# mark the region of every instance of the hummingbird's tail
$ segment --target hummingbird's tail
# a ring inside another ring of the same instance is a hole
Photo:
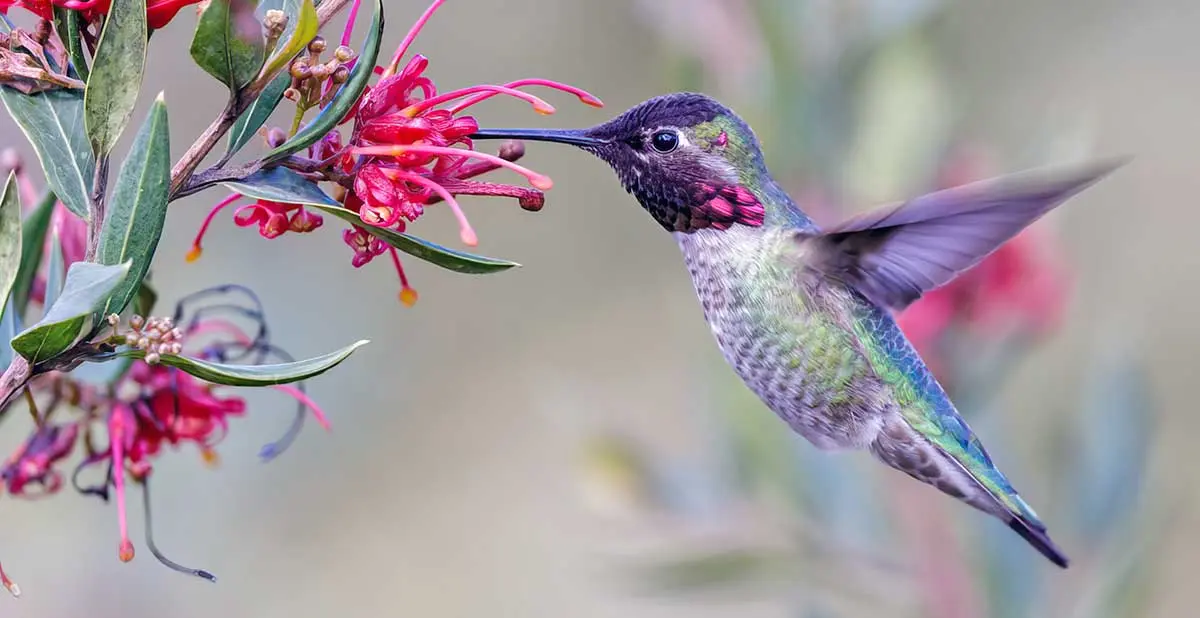
[[[1050,538],[1042,524],[1031,522],[1020,516],[1013,515],[1009,521],[1009,527],[1018,534],[1054,564],[1064,569],[1068,567],[1069,561],[1067,557],[1055,544]]]
[[[1062,568],[1067,568],[1069,561],[1065,555],[1050,539],[1046,529],[1034,512],[1016,492],[988,458],[972,434],[967,434],[974,446],[969,457],[967,449],[957,453],[942,448],[916,429],[898,414],[885,420],[879,433],[869,449],[882,462],[910,476],[1001,520],[1053,563]]]

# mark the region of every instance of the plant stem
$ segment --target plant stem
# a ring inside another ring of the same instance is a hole
[[[101,155],[97,161],[93,182],[92,191],[89,207],[87,250],[85,261],[95,262],[98,252],[101,232],[105,216],[105,197],[107,182],[109,159],[108,155]]]
[[[26,360],[19,355],[14,357],[11,363],[0,378],[0,419],[4,418],[13,399],[21,392],[32,377],[32,371]]]

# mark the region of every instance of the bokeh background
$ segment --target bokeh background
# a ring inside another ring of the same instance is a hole
[[[260,292],[278,338],[296,355],[317,354],[365,336],[374,343],[310,387],[335,424],[327,436],[311,425],[294,448],[269,466],[257,462],[257,448],[287,426],[293,407],[270,393],[250,393],[251,415],[235,423],[215,471],[187,450],[158,464],[155,519],[159,545],[177,560],[217,572],[217,586],[164,570],[146,552],[128,565],[116,561],[116,517],[110,506],[66,492],[49,502],[3,501],[0,555],[26,596],[3,602],[3,615],[61,617],[571,616],[575,617],[1194,616],[1194,574],[1200,563],[1200,460],[1196,448],[1197,266],[1200,67],[1200,4],[1186,0],[953,3],[934,0],[739,0],[485,1],[449,1],[416,42],[440,88],[537,76],[565,80],[601,95],[609,109],[599,111],[563,102],[549,120],[498,99],[476,115],[491,126],[594,124],[650,96],[679,89],[703,89],[740,111],[758,131],[775,174],[821,220],[952,184],[1029,167],[1130,154],[1134,163],[1072,201],[961,286],[904,316],[991,452],[1076,562],[1059,572],[999,524],[873,463],[865,454],[823,455],[789,434],[726,368],[702,318],[675,246],[621,190],[606,167],[581,152],[532,146],[525,162],[557,180],[544,211],[532,215],[500,200],[465,200],[485,252],[521,261],[525,268],[488,278],[460,276],[409,260],[420,303],[408,310],[397,301],[394,273],[381,261],[354,272],[338,234],[290,235],[269,242],[223,219],[209,236],[203,260],[184,263],[192,235],[217,193],[197,195],[174,205],[153,274],[164,303],[202,286],[243,283]],[[144,104],[165,89],[177,156],[223,104],[223,90],[186,57],[193,17],[186,13],[154,38]],[[388,42],[396,44],[425,2],[390,0]],[[450,213],[434,208],[413,231],[448,243],[456,237]],[[13,448],[26,434],[16,417],[0,433],[0,444]],[[5,118],[0,142],[29,152],[19,131]]]

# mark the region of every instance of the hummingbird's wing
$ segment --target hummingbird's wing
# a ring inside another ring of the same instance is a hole
[[[1010,175],[937,192],[859,215],[802,241],[813,250],[808,262],[826,275],[844,281],[881,306],[899,311],[928,291],[946,283],[981,260],[1046,213],[1124,164],[1124,160],[1092,164],[1069,172],[1040,170]]]

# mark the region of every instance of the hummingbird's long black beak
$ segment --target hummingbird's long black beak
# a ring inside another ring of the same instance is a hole
[[[516,139],[549,142],[582,146],[599,146],[607,141],[586,135],[586,130],[575,129],[551,130],[527,129],[480,129],[468,137],[475,139]]]

